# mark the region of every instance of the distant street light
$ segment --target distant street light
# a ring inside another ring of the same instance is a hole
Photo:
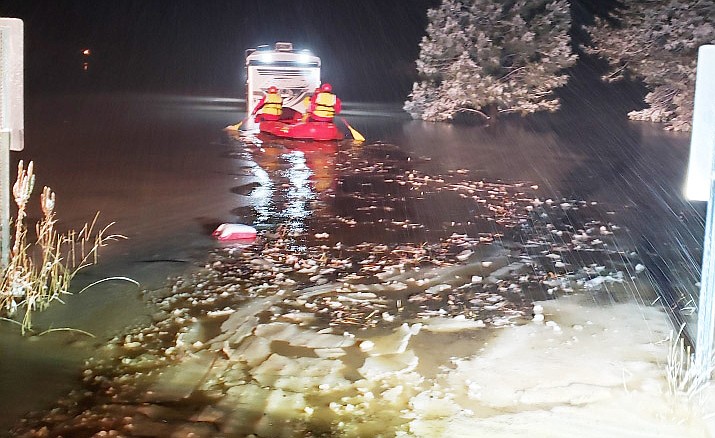
[[[89,67],[89,64],[88,59],[91,54],[91,50],[88,48],[86,48],[82,50],[82,53],[84,57],[83,66],[82,66],[84,71],[88,71]]]

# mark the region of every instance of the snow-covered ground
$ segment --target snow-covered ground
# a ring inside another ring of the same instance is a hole
[[[665,376],[672,329],[666,315],[659,309],[631,304],[596,305],[583,297],[568,297],[534,304],[543,307],[544,321],[504,329],[487,341],[475,356],[454,359],[453,366],[437,378],[432,392],[416,396],[410,403],[415,419],[410,423],[408,436],[428,437],[433,436],[456,437],[482,436],[497,437],[616,437],[697,437],[712,436],[713,394],[708,388],[691,399],[671,393]]]

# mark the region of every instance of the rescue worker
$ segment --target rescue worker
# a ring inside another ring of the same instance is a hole
[[[312,95],[304,97],[305,114],[303,114],[301,121],[304,122],[308,121],[311,113],[310,110],[314,96],[316,96],[319,92],[320,94],[320,87],[316,87]]]
[[[282,107],[283,99],[279,93],[277,87],[271,85],[267,90],[266,94],[263,96],[254,109],[251,114],[256,115],[260,109],[260,113],[255,119],[257,123],[264,120],[275,121],[280,119],[283,111]]]
[[[309,120],[319,122],[332,122],[335,115],[340,113],[341,109],[341,101],[336,95],[332,93],[332,86],[328,83],[324,83],[320,88],[318,92],[313,95],[311,99],[311,103],[309,111]]]

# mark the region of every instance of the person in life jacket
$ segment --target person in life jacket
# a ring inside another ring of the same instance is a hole
[[[277,87],[271,86],[255,107],[251,114],[256,115],[260,110],[260,114],[254,119],[258,122],[265,120],[277,121],[281,118],[282,112],[283,98],[279,93]]]
[[[312,104],[313,98],[316,95],[320,92],[320,87],[319,87],[317,88],[316,88],[311,96],[306,96],[304,99],[303,103],[305,107],[305,112],[302,117],[300,121],[305,122],[310,118],[310,113],[311,115],[310,109]]]
[[[341,102],[339,98],[332,93],[332,86],[328,83],[326,83],[321,86],[319,91],[312,96],[311,103],[309,110],[309,120],[320,122],[332,122],[335,115],[340,113],[341,109]]]

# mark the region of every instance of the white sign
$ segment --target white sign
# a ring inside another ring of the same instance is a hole
[[[715,165],[714,159],[715,143],[715,45],[705,45],[700,47],[698,53],[696,83],[694,105],[690,152],[685,195],[687,199],[698,201],[709,201]]]
[[[9,146],[9,150],[20,151],[24,149],[24,126],[23,53],[23,21],[15,18],[0,18],[0,140],[5,148]]]

